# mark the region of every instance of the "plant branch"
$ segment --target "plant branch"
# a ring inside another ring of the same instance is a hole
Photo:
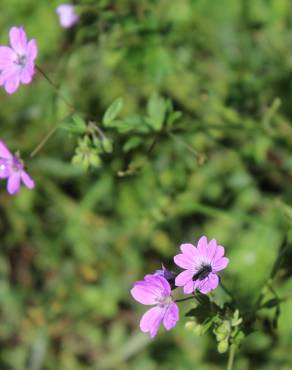
[[[36,67],[36,68],[41,75],[45,78],[48,83],[49,83],[56,93],[63,101],[71,111],[76,111],[75,107],[69,102],[65,96],[61,93],[59,88],[51,79],[37,64]]]
[[[192,299],[196,299],[195,296],[191,296],[189,297],[188,297],[180,299],[175,300],[175,302],[179,303],[182,302],[187,301]]]
[[[231,345],[229,350],[228,359],[227,370],[232,370],[234,365],[235,353],[235,349],[236,349],[235,345]]]

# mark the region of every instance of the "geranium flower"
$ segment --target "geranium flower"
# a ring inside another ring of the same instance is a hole
[[[12,154],[6,146],[3,141],[0,140],[0,179],[7,179],[7,190],[9,194],[13,195],[17,193],[20,189],[21,181],[28,189],[34,189],[35,183],[24,169],[24,165],[20,158]]]
[[[146,305],[155,305],[143,315],[140,321],[140,328],[142,332],[149,332],[151,338],[155,337],[161,323],[162,323],[166,330],[172,329],[176,324],[179,318],[179,312],[177,304],[173,300],[171,296],[171,287],[167,280],[163,276],[146,275],[142,281],[137,281],[133,286],[131,293],[134,299],[140,303]]]
[[[73,26],[77,23],[79,19],[79,15],[75,13],[75,6],[71,4],[62,4],[56,8],[56,13],[58,14],[60,23],[63,28],[69,28]]]
[[[27,41],[26,33],[22,27],[11,27],[9,34],[10,43],[11,47],[5,46],[0,46],[0,85],[3,85],[7,93],[11,94],[15,92],[19,86],[20,82],[24,84],[28,84],[30,83],[35,72],[35,67],[34,60],[36,59],[38,51],[36,42],[34,39]]]
[[[191,244],[182,244],[180,248],[182,253],[175,256],[174,261],[177,265],[185,270],[178,275],[175,280],[176,286],[183,286],[184,293],[188,294],[198,290],[205,295],[212,290],[216,289],[219,283],[218,272],[226,268],[229,262],[228,258],[224,257],[224,247],[217,245],[216,239],[212,239],[208,244],[207,236],[201,236],[196,247]]]

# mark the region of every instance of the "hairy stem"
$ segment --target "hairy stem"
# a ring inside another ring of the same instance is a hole
[[[223,289],[225,293],[229,295],[231,299],[232,298],[234,300],[233,294],[230,292],[228,288],[226,288],[226,286],[221,282],[223,281],[220,281],[220,285],[222,289]]]
[[[45,145],[48,141],[53,135],[64,121],[65,120],[72,115],[70,115],[70,114],[66,116],[65,116],[59,123],[50,130],[30,154],[30,158],[33,158]]]
[[[189,296],[191,297],[188,297],[180,299],[175,300],[175,302],[179,303],[180,302],[189,301],[187,300],[195,299],[195,297],[193,296]]]
[[[235,351],[236,347],[233,345],[231,345],[229,351],[228,357],[227,370],[233,370],[235,355]]]
[[[30,156],[30,158],[33,158],[43,147],[51,137],[56,131],[58,129],[59,125],[56,125],[55,127],[51,129],[48,133],[41,141],[31,153]]]
[[[40,67],[36,65],[36,68],[40,74],[41,74],[54,90],[55,92],[63,101],[71,111],[75,111],[76,110],[74,106],[67,100],[63,94],[61,94],[60,90],[58,87],[51,79]]]
[[[178,142],[182,145],[186,147],[195,157],[198,157],[199,153],[191,146],[183,140],[171,132],[167,132],[167,135]]]

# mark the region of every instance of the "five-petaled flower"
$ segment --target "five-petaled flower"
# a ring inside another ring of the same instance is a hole
[[[79,18],[78,14],[75,13],[75,6],[71,4],[62,4],[56,8],[56,13],[58,14],[60,23],[63,28],[69,28],[73,26],[78,22]]]
[[[34,182],[28,174],[24,169],[24,166],[20,158],[12,154],[6,146],[3,141],[0,140],[0,179],[7,179],[7,189],[8,193],[12,195],[18,192],[22,181],[27,188],[31,189],[35,186]]]
[[[11,27],[9,34],[10,43],[11,47],[5,46],[0,46],[0,85],[3,85],[7,93],[11,94],[15,92],[19,86],[20,82],[24,84],[28,84],[30,83],[35,72],[35,64],[34,62],[37,56],[38,51],[36,42],[34,39],[27,41],[26,33],[22,27]]]
[[[224,257],[224,247],[217,245],[216,239],[213,239],[208,243],[206,236],[201,236],[196,247],[191,244],[182,244],[180,248],[182,252],[174,257],[174,261],[177,265],[185,270],[178,275],[175,280],[176,286],[183,286],[184,293],[188,294],[198,290],[205,295],[212,290],[217,288],[219,281],[218,272],[226,268],[229,262],[228,258]]]
[[[152,339],[156,335],[160,325],[162,323],[166,330],[172,329],[176,324],[179,318],[179,312],[177,304],[173,300],[171,294],[171,287],[167,280],[162,276],[146,275],[142,281],[137,281],[131,290],[131,293],[134,299],[140,303],[146,305],[153,305],[155,306],[145,312],[140,321],[140,328],[142,332],[149,332]]]

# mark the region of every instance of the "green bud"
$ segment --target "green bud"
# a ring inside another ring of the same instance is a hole
[[[227,351],[229,346],[228,344],[228,340],[222,340],[224,341],[220,341],[218,344],[217,348],[219,353],[221,353],[221,354],[226,352]]]
[[[227,338],[229,338],[227,337],[229,336],[224,333],[215,333],[217,341],[221,341]]]
[[[204,333],[204,329],[202,325],[198,324],[194,327],[193,331],[194,333],[195,334],[199,336],[203,335]]]
[[[91,152],[88,158],[89,162],[90,165],[94,167],[100,167],[101,163],[100,157],[95,153],[93,152]]]
[[[196,325],[197,324],[193,321],[189,321],[185,323],[185,329],[187,329],[189,331],[193,331]]]
[[[102,140],[102,145],[104,149],[105,152],[107,153],[111,153],[113,150],[113,145],[111,141],[107,138],[106,138]]]

